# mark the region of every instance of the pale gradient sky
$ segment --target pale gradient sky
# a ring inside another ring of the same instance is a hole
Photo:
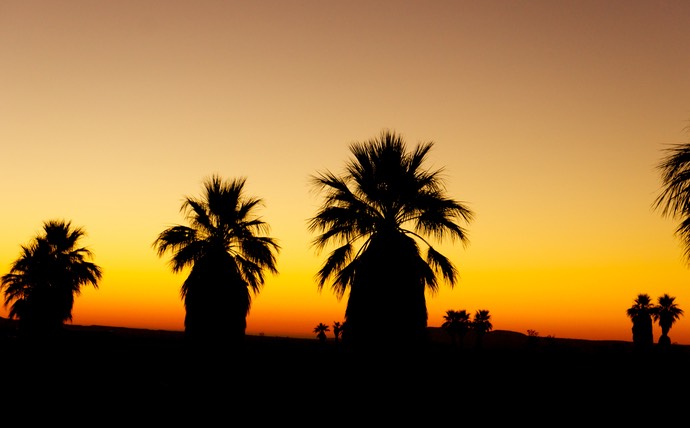
[[[173,273],[151,246],[159,231],[184,221],[179,209],[184,197],[200,195],[203,180],[215,172],[226,178],[247,177],[247,192],[266,201],[260,213],[283,249],[278,257],[279,275],[269,275],[261,293],[254,297],[247,328],[248,334],[312,337],[315,325],[343,320],[346,299],[338,302],[328,287],[319,293],[313,278],[327,254],[315,254],[306,224],[322,202],[309,186],[309,176],[324,169],[342,173],[352,141],[366,141],[388,128],[402,135],[411,147],[421,141],[434,141],[429,168],[445,167],[449,196],[466,203],[476,214],[467,248],[449,243],[439,246],[460,270],[460,282],[426,298],[430,326],[440,326],[446,311],[489,309],[494,328],[570,338],[631,340],[631,324],[625,312],[639,293],[673,295],[681,308],[690,311],[690,271],[674,232],[677,223],[650,208],[661,186],[657,165],[667,144],[690,141],[690,1],[208,1],[62,1],[0,0],[0,140],[2,144],[0,235],[0,265],[3,275],[47,219],[66,219],[87,231],[84,241],[105,273],[98,289],[84,288],[73,309],[73,323],[183,330],[184,308],[178,292],[186,275]],[[671,341],[690,345],[690,312],[670,330]]]

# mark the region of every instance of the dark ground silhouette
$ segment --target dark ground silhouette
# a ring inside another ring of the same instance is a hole
[[[186,342],[182,332],[102,327],[67,326],[64,336],[51,343],[27,343],[5,334],[0,341],[0,361],[4,405],[11,396],[18,404],[42,407],[47,403],[108,413],[115,420],[146,416],[150,422],[179,418],[227,415],[229,411],[251,412],[257,417],[277,417],[278,408],[291,420],[338,414],[341,422],[362,412],[370,414],[371,422],[391,423],[397,417],[403,422],[413,414],[448,422],[455,412],[466,413],[488,406],[522,412],[570,412],[575,419],[593,411],[605,414],[625,405],[610,416],[631,416],[638,405],[647,409],[658,400],[675,396],[653,392],[690,385],[690,346],[673,344],[669,350],[654,349],[643,354],[634,350],[632,342],[539,338],[499,330],[487,333],[481,349],[455,349],[439,329],[431,329],[431,345],[416,352],[355,353],[330,339],[324,344],[320,340],[248,335],[239,349],[215,345],[201,349]],[[486,415],[488,422],[501,415],[493,411]]]

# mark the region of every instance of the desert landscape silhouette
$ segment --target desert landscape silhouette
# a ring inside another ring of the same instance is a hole
[[[545,1],[320,2],[164,1],[7,1],[0,6],[0,49],[3,53],[0,139],[3,143],[3,203],[0,289],[0,391],[4,425],[176,425],[208,426],[244,424],[382,425],[435,424],[639,425],[682,420],[690,358],[689,288],[690,260],[690,144],[668,144],[688,137],[690,1]]]
[[[460,275],[455,263],[434,247],[445,240],[469,246],[468,227],[476,215],[466,204],[447,195],[441,168],[431,169],[426,167],[434,142],[421,142],[410,148],[401,135],[386,128],[375,138],[350,144],[351,155],[341,176],[326,169],[310,176],[310,183],[322,198],[322,204],[306,225],[313,236],[312,247],[317,254],[332,247],[316,276],[317,292],[328,286],[338,299],[347,299],[343,322],[333,322],[335,340],[357,349],[425,346],[428,334],[427,295],[433,296],[443,284],[453,289]],[[169,267],[173,273],[186,275],[179,291],[185,309],[184,334],[190,341],[213,342],[220,340],[231,343],[244,340],[252,299],[262,291],[267,274],[278,275],[277,261],[281,248],[276,238],[269,236],[270,226],[259,214],[263,199],[246,194],[246,177],[226,179],[214,173],[203,181],[202,196],[185,196],[180,209],[187,223],[169,226],[157,235],[151,246],[159,257],[169,256]],[[87,230],[61,218],[44,221],[43,230],[24,246],[8,272],[0,277],[0,287],[10,318],[16,319],[20,337],[49,338],[59,333],[71,319],[75,299],[86,285],[97,289],[104,269],[93,261],[94,254],[81,243]],[[690,259],[690,235],[687,231],[688,218],[685,168],[689,149],[687,144],[670,147],[657,167],[661,171],[664,187],[654,203],[664,216],[682,219],[676,232],[686,246],[685,257]],[[637,347],[653,345],[653,321],[661,327],[660,346],[671,346],[670,329],[684,314],[672,295],[663,294],[655,306],[650,296],[641,292],[626,313],[633,325],[632,338]],[[455,340],[461,340],[468,329],[475,333],[477,345],[493,327],[489,309],[477,309],[472,320],[466,310],[447,310],[443,325]],[[321,322],[314,331],[323,343],[330,326]],[[383,335],[377,327],[389,324],[395,320]]]

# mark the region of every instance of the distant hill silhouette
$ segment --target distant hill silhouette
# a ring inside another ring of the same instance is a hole
[[[531,337],[523,333],[506,330],[494,330],[486,333],[481,346],[487,350],[508,350],[527,349],[531,346],[535,346],[574,350],[607,351],[625,351],[632,348],[632,341],[575,339],[565,338],[543,337]],[[173,340],[182,339],[185,334],[181,331],[164,330],[94,325],[81,325],[65,324],[66,331],[86,337],[97,337],[104,339],[109,337],[115,339],[168,339]],[[446,330],[440,327],[428,327],[429,337],[432,343],[444,347],[449,347],[453,344],[451,338]],[[312,338],[301,338],[277,337],[262,335],[246,335],[251,341],[268,341],[308,343],[317,341],[316,337]],[[0,334],[7,336],[16,333],[17,321],[0,316]],[[464,339],[462,348],[471,349],[475,346],[475,336],[470,330]],[[688,345],[673,345],[681,349],[690,349]],[[333,342],[333,338],[329,337],[328,342]]]
[[[633,352],[633,341],[607,340],[596,340],[529,336],[519,332],[504,330],[494,330],[485,334],[481,347],[484,352],[532,351],[536,350],[552,352],[588,354],[621,354]],[[65,331],[71,339],[96,340],[102,343],[110,341],[121,343],[131,341],[137,343],[153,342],[158,343],[183,341],[185,332],[179,331],[93,325],[81,325],[65,324]],[[295,349],[299,344],[310,346],[319,341],[315,338],[304,338],[268,336],[263,335],[247,335],[247,341],[252,344],[264,344],[271,343]],[[453,349],[452,339],[446,330],[440,327],[428,327],[430,344],[436,349],[449,351]],[[16,334],[17,320],[0,317],[0,338],[13,338]],[[476,351],[474,334],[470,330],[464,339],[462,348],[456,351]],[[690,346],[673,344],[672,347],[676,353],[687,353],[690,357]],[[333,338],[329,337],[325,346],[335,346]]]

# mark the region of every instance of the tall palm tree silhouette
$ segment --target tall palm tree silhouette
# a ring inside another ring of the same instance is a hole
[[[171,251],[170,265],[173,272],[177,273],[188,267],[192,269],[180,289],[186,312],[184,323],[186,337],[193,339],[212,340],[222,338],[236,342],[245,338],[246,318],[251,308],[252,294],[257,295],[264,284],[264,270],[277,274],[276,257],[280,248],[274,239],[265,235],[269,230],[268,224],[254,214],[263,200],[245,195],[245,177],[226,181],[216,174],[204,180],[204,190],[202,198],[186,197],[181,207],[189,224],[169,227],[160,233],[153,244],[159,256]]]
[[[485,334],[492,330],[493,326],[491,322],[491,316],[488,310],[483,309],[475,311],[474,318],[472,321],[472,328],[475,333],[475,337],[477,349],[483,347],[483,341]]]
[[[656,168],[661,172],[662,189],[652,205],[656,209],[660,209],[662,216],[681,220],[675,232],[682,242],[684,247],[683,256],[690,263],[690,143],[685,144],[675,144],[664,149],[664,155]]]
[[[435,293],[438,289],[437,273],[453,287],[457,279],[457,270],[450,260],[433,248],[423,235],[430,235],[439,240],[449,236],[466,244],[469,237],[459,221],[469,222],[474,214],[465,205],[446,196],[441,176],[442,170],[430,171],[422,168],[434,143],[421,143],[409,153],[402,137],[391,131],[383,131],[378,138],[350,144],[353,157],[346,165],[346,173],[340,177],[327,170],[311,177],[316,189],[325,194],[323,205],[309,221],[308,230],[320,233],[312,242],[318,253],[331,243],[341,246],[333,250],[317,274],[317,284],[319,291],[332,278],[331,289],[340,300],[349,288],[345,317],[346,330],[342,340],[355,347],[406,345],[419,344],[426,340],[427,316],[425,290]],[[396,328],[383,338],[379,336],[377,326],[390,324],[391,320],[396,320]],[[427,246],[425,259],[420,252],[419,242]]]
[[[464,346],[464,339],[471,326],[471,316],[465,309],[457,311],[455,310],[447,310],[444,316],[444,321],[441,326],[443,328],[447,330],[450,335],[454,346],[461,348]]]
[[[327,325],[323,323],[319,323],[314,329],[314,333],[316,333],[317,337],[318,338],[320,342],[325,342],[327,338],[326,332],[330,332],[330,327]]]
[[[672,343],[668,334],[673,324],[685,313],[675,302],[675,297],[673,297],[668,294],[665,294],[657,298],[657,304],[652,313],[653,321],[657,321],[661,329],[661,334],[658,340],[658,345],[667,346]]]
[[[0,289],[4,292],[5,306],[10,306],[9,316],[19,320],[19,334],[30,337],[53,337],[61,331],[65,322],[72,320],[72,312],[75,296],[79,296],[82,286],[91,285],[98,289],[98,282],[102,277],[102,268],[89,260],[94,256],[88,248],[79,246],[79,242],[86,234],[82,227],[72,227],[71,222],[63,220],[50,220],[43,223],[43,232],[35,237],[29,244],[21,246],[21,254],[13,263],[9,272],[0,278]]]
[[[635,347],[639,349],[646,349],[653,345],[653,320],[652,315],[655,310],[651,297],[645,293],[639,293],[635,299],[632,306],[627,309],[626,313],[632,322],[632,337]]]

